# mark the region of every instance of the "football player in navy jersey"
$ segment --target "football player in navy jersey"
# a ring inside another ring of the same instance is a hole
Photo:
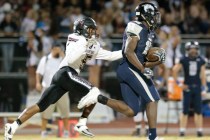
[[[163,49],[160,53],[156,54],[159,60],[154,62],[150,62],[146,61],[146,55],[148,51],[152,46],[152,42],[154,34],[154,30],[157,28],[160,23],[160,14],[156,6],[150,3],[145,2],[138,5],[135,10],[136,16],[136,20],[128,23],[123,36],[123,46],[122,48],[123,60],[119,66],[117,72],[117,76],[120,82],[121,87],[121,91],[125,104],[118,102],[117,100],[109,99],[100,94],[98,97],[98,102],[108,106],[130,117],[135,116],[141,109],[145,107],[148,120],[149,130],[148,140],[158,140],[156,132],[157,110],[157,103],[160,98],[151,78],[153,75],[153,71],[148,68],[164,63],[165,59],[165,52]],[[86,97],[82,98],[78,106],[81,108],[93,101],[88,95]]]
[[[120,82],[122,96],[124,100],[132,109],[135,115],[142,109],[140,108],[145,108],[148,120],[149,130],[148,140],[157,140],[158,138],[156,132],[157,108],[157,103],[160,98],[151,78],[147,73],[154,73],[148,68],[163,63],[165,60],[165,53],[159,54],[159,61],[151,63],[145,60],[145,56],[147,52],[152,45],[153,38],[154,34],[154,30],[159,26],[160,22],[160,14],[156,6],[150,3],[143,3],[135,8],[137,20],[129,22],[125,30],[123,38],[123,46],[122,50],[123,54],[123,60],[119,67],[117,71],[117,76]]]
[[[202,129],[203,121],[202,110],[201,112],[202,106],[202,101],[201,96],[206,93],[207,89],[206,82],[205,69],[205,61],[199,54],[199,43],[195,41],[190,41],[185,44],[186,55],[182,58],[180,60],[173,68],[173,77],[177,82],[177,77],[178,73],[182,68],[184,72],[184,83],[182,84],[178,82],[176,83],[183,88],[183,112],[181,116],[180,125],[180,136],[185,136],[185,132],[187,123],[190,106],[192,103],[193,105],[195,114],[194,117],[195,122],[197,129],[197,136],[199,137],[203,136]]]

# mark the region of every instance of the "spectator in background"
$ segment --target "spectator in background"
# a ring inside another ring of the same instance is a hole
[[[29,31],[27,34],[28,40],[27,45],[28,57],[27,62],[26,66],[27,64],[28,74],[28,86],[29,94],[31,94],[36,93],[35,88],[35,74],[36,68],[43,54],[42,50],[43,48],[41,41],[40,43],[40,38],[36,38],[35,33],[34,31]]]
[[[182,84],[178,82],[176,83],[181,87],[182,87],[184,92],[183,95],[183,111],[180,118],[180,136],[185,136],[185,134],[188,118],[189,111],[191,103],[193,104],[194,112],[195,112],[194,119],[197,130],[197,136],[202,138],[203,134],[203,125],[202,106],[202,101],[201,94],[206,94],[207,90],[206,79],[205,69],[206,71],[205,65],[205,61],[199,54],[199,46],[198,42],[194,41],[190,41],[185,44],[185,46],[186,56],[180,59],[180,60],[173,68],[173,77],[175,81],[177,81],[178,73],[182,68],[184,71],[184,83]]]
[[[169,41],[171,42],[173,49],[174,54],[173,55],[173,64],[175,64],[176,60],[181,58],[182,56],[180,49],[181,49],[181,37],[179,28],[176,26],[171,26],[170,37]]]
[[[28,11],[25,18],[24,18],[22,22],[20,31],[24,36],[29,32],[34,31],[36,28],[36,24],[38,17],[37,12],[31,9],[29,10]]]
[[[93,7],[93,1],[91,0],[84,0],[84,2],[82,4],[82,13],[86,16],[91,16],[91,13],[94,8]]]
[[[100,25],[102,28],[103,29],[102,34],[103,35],[109,38],[110,38],[113,32],[113,27],[111,21],[112,23],[113,14],[113,10],[111,9],[105,9],[107,10],[103,10],[99,15],[100,19],[99,18]]]
[[[164,49],[165,49],[166,53],[166,60],[165,65],[167,70],[166,71],[167,75],[168,75],[167,77],[171,75],[171,70],[173,66],[173,56],[174,54],[172,45],[169,39],[170,39],[170,34],[171,30],[170,27],[166,26],[162,26],[160,29],[158,36],[159,38],[160,47]]]
[[[114,10],[115,11],[116,11],[123,8],[124,4],[122,1],[118,0],[110,0],[112,1],[105,2],[105,6],[106,8],[110,8]]]
[[[167,69],[167,76],[165,77],[168,77],[172,75],[172,68],[175,63],[176,59],[180,58],[181,56],[180,48],[181,40],[179,33],[179,29],[175,26],[170,27],[166,26],[163,26],[160,31],[159,36],[162,43],[161,42],[161,47],[165,49],[166,51],[166,60],[165,64]]]
[[[184,28],[185,32],[184,33],[190,34],[207,33],[209,28],[208,17],[207,12],[204,6],[199,5],[195,3],[195,4],[190,5],[189,10],[189,15],[186,15],[186,16],[184,24]]]
[[[64,17],[64,11],[65,9],[60,6],[56,6],[54,11],[52,11],[51,18],[50,28],[49,32],[50,36],[52,34],[56,34],[61,32],[61,29],[60,24]]]
[[[78,19],[82,19],[84,16],[82,12],[82,10],[80,6],[76,6],[72,7],[73,9],[72,10],[72,14],[70,16],[70,20],[73,21],[77,20]]]
[[[49,87],[53,76],[58,69],[61,62],[64,56],[64,49],[63,45],[55,42],[52,47],[51,53],[49,55],[43,56],[40,62],[36,71],[36,89],[40,92],[42,93]],[[63,119],[64,128],[63,137],[68,138],[69,136],[68,128],[69,112],[70,112],[69,107],[69,98],[68,93],[66,93],[54,104],[50,105],[43,113],[42,111],[42,125],[41,129],[42,129],[41,133],[41,137],[45,138],[48,134],[46,130],[48,121],[52,117],[52,113],[54,112],[56,106],[58,108],[61,113],[61,115]]]
[[[60,32],[68,34],[68,33],[72,32],[73,24],[70,18],[70,16],[72,12],[73,8],[72,10],[72,7],[69,8],[65,10],[67,11],[64,12],[64,16],[65,15],[60,23]]]
[[[171,13],[171,15],[173,18],[173,25],[176,25],[183,33],[183,24],[185,15],[185,11],[184,2],[181,0],[169,0],[169,5]]]
[[[2,52],[3,56],[2,71],[5,72],[10,72],[12,68],[13,60],[14,50],[15,44],[10,42],[3,42],[5,43],[0,43],[0,45]],[[17,35],[18,28],[16,24],[12,19],[12,13],[6,13],[5,17],[1,24],[0,25],[0,33],[2,33],[3,37],[8,37],[6,38],[14,37],[14,35]]]
[[[112,23],[113,28],[114,26],[113,31],[113,33],[111,37],[112,39],[116,39],[121,40],[122,38],[122,36],[126,27],[126,22],[125,24],[124,19],[120,10],[116,11],[115,12],[114,17]],[[121,50],[122,48],[122,43],[120,42],[121,43],[117,42],[113,42],[112,51],[114,51]],[[112,66],[115,71],[120,63],[120,60],[118,60],[112,63],[113,64]]]
[[[38,28],[35,33],[35,34],[40,40],[41,45],[42,43],[42,49],[43,55],[48,55],[50,52],[52,47],[52,43],[50,39],[50,38],[45,35],[45,31],[43,29],[39,28]]]
[[[170,26],[173,25],[174,21],[174,18],[172,13],[170,12],[166,12],[165,14],[164,12],[163,19],[163,24],[164,22],[163,26],[164,25]]]
[[[6,13],[11,12],[12,9],[11,4],[3,0],[1,1],[0,2],[0,23],[4,20],[5,14]]]
[[[50,21],[51,23],[50,15],[49,11],[45,10],[41,10],[40,13],[39,18],[36,25],[36,28],[40,28],[46,31],[48,31],[50,27]]]
[[[201,10],[200,13],[200,17],[201,23],[199,24],[201,24],[200,28],[201,32],[205,34],[210,33],[208,32],[210,28],[210,23],[208,18],[209,16],[207,11],[205,7],[203,5],[200,10]]]
[[[114,27],[113,30],[114,28],[113,33],[115,34],[119,34],[117,35],[123,34],[124,30],[126,26],[126,24],[124,20],[124,18],[120,10],[116,12],[112,22],[112,26]],[[120,48],[121,50],[121,47]]]
[[[41,0],[39,1],[40,9],[44,9],[48,11],[50,11],[50,10],[52,3],[49,2],[49,0]]]

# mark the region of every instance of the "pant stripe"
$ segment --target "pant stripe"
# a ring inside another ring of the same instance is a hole
[[[73,74],[70,72],[68,72],[68,74],[72,80],[88,88],[89,89],[91,89],[91,84],[89,84],[85,81],[79,77],[75,75],[71,75]]]
[[[130,68],[129,68],[134,74],[137,78],[144,88],[148,96],[153,103],[155,101],[147,85],[140,75],[136,72]]]

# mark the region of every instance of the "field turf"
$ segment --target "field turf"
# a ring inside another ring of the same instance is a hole
[[[13,140],[146,140],[146,138],[144,137],[138,137],[122,136],[113,136],[103,135],[99,135],[93,138],[89,138],[87,137],[81,136],[77,138],[71,138],[67,139],[65,138],[58,138],[54,136],[50,136],[46,138],[40,138],[40,136],[38,135],[15,135],[13,138]],[[183,138],[172,136],[163,136],[164,140],[210,140],[210,136],[206,137],[199,138],[191,136],[187,136]],[[3,137],[1,134],[0,139],[3,139]]]

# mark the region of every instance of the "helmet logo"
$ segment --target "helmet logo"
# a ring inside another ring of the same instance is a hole
[[[152,15],[156,14],[154,12],[155,10],[153,6],[148,4],[147,4],[145,5],[144,6],[144,11],[148,13],[151,13]]]
[[[79,23],[82,24],[85,22],[82,20],[80,20]]]

